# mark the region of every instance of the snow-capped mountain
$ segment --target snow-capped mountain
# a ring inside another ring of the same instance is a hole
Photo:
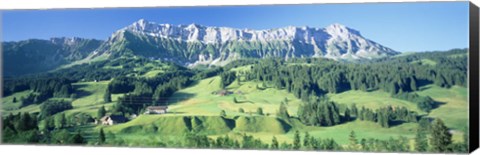
[[[361,36],[360,32],[340,24],[333,24],[324,28],[300,27],[295,27],[291,26],[282,28],[263,30],[239,29],[224,27],[209,27],[196,24],[184,25],[159,24],[142,19],[114,33],[95,54],[98,55],[106,54],[111,55],[118,55],[118,53],[128,53],[145,56],[157,59],[170,60],[184,65],[207,64],[223,65],[234,59],[245,57],[261,58],[272,57],[281,57],[286,59],[294,57],[325,57],[335,59],[352,59],[373,58],[394,55],[400,53]]]

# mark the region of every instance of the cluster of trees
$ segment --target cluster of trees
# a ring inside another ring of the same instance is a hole
[[[222,67],[217,67],[215,68],[203,70],[197,73],[193,78],[193,79],[198,80],[200,80],[212,77],[224,72],[224,68]]]
[[[316,138],[307,134],[306,132],[302,142],[302,139],[299,131],[296,131],[294,137],[293,143],[289,143],[285,142],[280,143],[276,137],[272,137],[271,143],[265,143],[260,140],[255,138],[251,135],[242,134],[241,140],[234,139],[228,136],[221,136],[214,139],[208,137],[204,135],[199,135],[191,133],[187,134],[184,139],[183,147],[204,148],[216,148],[239,149],[255,149],[294,150],[342,150],[342,147],[338,144],[332,139],[326,139]]]
[[[3,94],[6,96],[10,95],[14,93],[22,91],[31,90],[31,93],[24,97],[20,98],[21,107],[27,106],[31,104],[37,104],[43,102],[48,99],[54,97],[65,98],[69,98],[74,91],[74,90],[71,84],[73,81],[63,78],[36,79],[25,78],[21,78],[19,79],[9,79],[5,80],[5,82]]]
[[[350,132],[348,145],[339,145],[332,139],[324,139],[312,136],[307,131],[302,135],[299,131],[295,131],[292,143],[282,142],[281,144],[276,137],[272,137],[271,143],[266,143],[249,135],[244,134],[240,139],[232,138],[227,135],[214,138],[210,138],[205,135],[201,135],[193,133],[186,134],[181,146],[185,147],[204,148],[252,149],[297,150],[347,150],[351,151],[394,152],[409,152],[413,151],[420,152],[466,152],[468,149],[468,131],[464,136],[464,141],[459,143],[454,143],[450,132],[441,119],[435,119],[431,124],[431,119],[427,118],[422,118],[418,123],[417,135],[414,139],[414,145],[410,145],[409,139],[405,137],[391,138],[383,140],[372,138],[364,138],[358,139],[354,131]],[[10,143],[34,143],[57,144],[86,144],[87,140],[80,131],[72,132],[66,129],[72,124],[65,123],[68,121],[65,115],[59,115],[55,118],[50,116],[44,119],[44,128],[39,131],[38,124],[37,114],[23,113],[19,113],[16,115],[11,114],[3,118],[2,131],[3,137],[3,142]],[[97,138],[93,144],[101,145],[110,143],[115,141],[106,141],[107,136],[101,128]],[[163,146],[171,145],[168,143],[157,143]],[[109,137],[115,137],[112,133]],[[402,116],[398,113],[396,117]]]
[[[154,105],[165,105],[170,96],[178,90],[183,88],[189,85],[192,81],[187,77],[178,76],[180,77],[173,78],[167,82],[160,84],[156,87],[155,91],[152,91],[152,87],[146,83],[142,83],[140,82],[136,84],[133,92],[124,95],[118,98],[117,105],[116,103],[114,112],[120,112],[126,114],[132,114],[136,113],[137,114],[147,106]]]
[[[141,75],[146,73],[153,68],[148,66],[165,66],[163,70],[167,71],[180,70],[185,68],[175,64],[171,62],[166,62],[155,60],[151,60],[147,58],[139,57],[130,58],[128,57],[123,57],[116,59],[110,59],[107,61],[98,61],[75,65],[67,68],[52,72],[42,73],[34,75],[27,77],[38,78],[49,78],[56,77],[67,78],[71,80],[76,82],[83,81],[92,81],[99,80],[97,81],[109,80],[117,77],[129,75],[135,76],[136,75]]]
[[[114,110],[116,112],[127,114],[127,113],[131,114],[140,112],[144,107],[151,105],[165,105],[170,96],[178,90],[184,88],[189,85],[193,82],[192,78],[194,74],[193,72],[184,70],[180,70],[176,71],[168,72],[151,78],[121,77],[116,78],[110,82],[105,94],[104,98],[105,102],[112,100],[109,94],[120,93],[127,93],[119,98]]]
[[[70,101],[64,100],[55,100],[51,99],[44,102],[40,107],[40,118],[44,118],[55,114],[73,108]]]
[[[452,140],[452,135],[449,128],[445,126],[445,125],[441,119],[436,119],[432,121],[431,119],[427,118],[423,118],[419,120],[418,124],[417,132],[414,141],[415,141],[414,150],[420,152],[462,152],[468,152],[468,130],[465,130],[464,133],[463,142],[459,142],[455,143]]]
[[[364,91],[381,90],[389,92],[394,96],[403,99],[404,93],[416,91],[420,87],[427,84],[435,84],[442,87],[449,87],[455,85],[466,86],[467,70],[466,57],[449,57],[444,55],[466,53],[466,49],[452,52],[442,52],[432,53],[414,57],[414,58],[409,57],[407,61],[402,58],[392,58],[376,60],[371,62],[353,63],[347,63],[324,59],[293,59],[289,60],[275,59],[268,59],[262,60],[252,67],[250,71],[245,75],[245,80],[250,80],[263,81],[271,83],[277,88],[286,90],[305,102],[308,102],[310,96],[322,96],[327,93],[337,93],[348,90],[360,90]],[[428,111],[433,107],[434,101],[415,95],[408,95],[415,97],[409,101],[417,102],[420,109]],[[423,60],[421,59],[431,59],[438,62],[436,66],[426,65],[420,65],[411,62]]]
[[[220,74],[221,79],[220,83],[220,87],[223,88],[224,88],[232,83],[236,78],[236,72],[224,72]]]
[[[343,115],[341,115],[338,106],[335,102],[329,101],[327,97],[323,97],[309,102],[303,103],[298,109],[298,113],[299,120],[303,123],[307,125],[318,126],[332,126],[357,119],[366,121],[370,121],[378,123],[382,127],[388,128],[393,125],[399,124],[405,122],[417,122],[418,118],[417,112],[411,111],[404,107],[394,107],[390,106],[384,107],[374,110],[366,108],[362,106],[359,111],[354,103],[350,108],[346,107],[344,111]]]
[[[306,102],[299,107],[298,110],[298,116],[301,121],[305,124],[307,125],[320,126],[331,126],[339,124],[342,122],[342,117],[341,117],[339,112],[338,105],[335,103],[330,101],[326,98],[321,98],[317,100],[312,102]]]
[[[362,107],[361,109],[356,116],[360,120],[362,120],[376,122],[383,127],[388,128],[393,125],[398,124],[405,122],[417,122],[418,118],[416,117],[418,117],[417,113],[413,111],[409,111],[407,108],[403,107],[398,107],[386,106],[388,107],[383,107],[378,109],[374,111],[370,109]]]
[[[23,143],[32,144],[38,143],[51,144],[84,144],[86,141],[79,131],[75,134],[70,133],[69,131],[64,128],[67,126],[51,127],[54,122],[50,118],[45,120],[45,126],[43,130],[38,129],[38,125],[39,119],[37,119],[38,114],[23,113],[19,113],[15,115],[11,114],[3,118],[2,127],[2,142],[7,143],[14,143],[19,144]],[[61,122],[58,123],[61,124]]]
[[[413,93],[404,92],[400,91],[399,93],[391,95],[394,99],[395,98],[408,101],[414,103],[416,103],[418,108],[423,111],[428,112],[430,112],[434,107],[436,103],[431,97],[427,96],[421,96],[416,93],[411,92]]]

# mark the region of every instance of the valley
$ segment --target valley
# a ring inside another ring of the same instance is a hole
[[[19,144],[47,144],[101,146],[168,147],[203,148],[306,150],[425,152],[465,152],[468,127],[467,49],[453,49],[446,51],[400,53],[362,37],[358,31],[339,24],[333,24],[324,28],[292,27],[264,30],[245,30],[221,27],[210,27],[199,25],[167,25],[140,20],[117,31],[105,41],[83,39],[53,38],[49,40],[32,40],[5,43],[6,55],[11,61],[4,61],[7,75],[4,80],[1,115],[3,120],[2,140],[6,143]],[[445,140],[447,150],[435,150],[438,140]],[[15,65],[16,61],[28,61],[24,68]],[[38,51],[44,51],[52,57],[48,59]]]

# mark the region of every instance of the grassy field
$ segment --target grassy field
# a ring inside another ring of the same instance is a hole
[[[438,107],[431,111],[428,116],[437,118],[441,118],[449,128],[453,129],[453,136],[454,140],[461,140],[463,135],[463,131],[468,124],[468,89],[466,88],[455,86],[449,89],[443,88],[433,85],[428,85],[421,88],[422,91],[418,92],[418,94],[432,97],[434,100],[439,101],[444,103]]]
[[[111,108],[116,101],[120,94],[112,94],[112,102],[108,103],[104,103],[103,98],[105,91],[108,86],[109,81],[100,81],[98,82],[86,82],[74,83],[73,86],[77,91],[78,95],[77,99],[73,100],[72,103],[73,109],[65,111],[66,114],[69,115],[80,113],[85,113],[95,117],[97,112],[99,108],[103,106],[107,109]]]
[[[382,128],[376,123],[358,120],[330,127],[319,127],[305,126],[295,119],[285,122],[274,117],[279,104],[286,97],[288,101],[289,114],[295,116],[300,101],[291,94],[285,91],[272,88],[262,89],[256,88],[262,84],[254,82],[234,82],[226,88],[234,93],[226,96],[215,95],[211,92],[219,91],[219,77],[212,77],[201,81],[188,88],[181,90],[174,94],[171,100],[170,113],[163,115],[143,115],[128,123],[106,127],[106,131],[122,134],[130,133],[140,137],[155,128],[159,132],[182,133],[190,129],[188,122],[192,123],[192,116],[199,117],[219,118],[220,110],[225,110],[228,118],[235,122],[235,128],[227,129],[226,125],[215,127],[223,132],[204,133],[213,138],[224,135],[239,138],[245,133],[259,138],[266,143],[270,143],[273,135],[281,142],[292,142],[294,131],[308,132],[313,136],[319,138],[332,138],[341,144],[348,144],[348,134],[353,130],[357,133],[357,139],[366,138],[373,138],[386,140],[390,138],[406,137],[412,140],[415,134],[417,123],[406,123],[388,128]],[[466,112],[465,106],[466,102],[466,88],[456,87],[448,89],[428,85],[419,92],[420,95],[428,95],[438,101],[456,100],[462,98],[463,102],[449,102],[432,111],[429,116],[442,118],[450,127],[466,125],[456,122],[460,120],[467,120],[466,115],[460,115]],[[350,105],[354,103],[359,107],[363,106],[374,109],[389,105],[398,106],[404,106],[419,113],[426,114],[416,108],[415,104],[405,101],[391,98],[388,93],[381,91],[364,92],[360,91],[348,91],[338,94],[329,94],[330,98],[341,105]],[[259,116],[248,112],[254,113],[258,107],[262,107],[270,116]],[[458,107],[458,113],[440,114],[451,107]],[[454,141],[461,141],[462,131],[455,131],[454,136]],[[217,126],[223,121],[216,121],[205,124],[213,124]],[[245,109],[246,113],[237,112],[239,107]],[[236,98],[238,103],[234,102],[232,98]],[[170,129],[173,125],[177,130]],[[127,139],[134,137],[130,134]],[[156,127],[147,127],[152,124]],[[170,136],[169,140],[176,139]],[[167,129],[158,130],[163,127]]]
[[[250,81],[246,82],[234,82],[226,88],[231,94],[223,96],[214,93],[220,90],[220,77],[216,76],[199,81],[189,87],[176,92],[170,99],[169,113],[162,115],[142,115],[128,122],[111,126],[88,126],[85,130],[92,139],[101,127],[108,133],[114,133],[117,139],[122,139],[127,146],[158,146],[160,142],[167,142],[172,143],[179,142],[185,133],[192,131],[207,135],[213,138],[226,135],[240,140],[243,134],[250,134],[266,143],[270,143],[273,135],[281,142],[293,142],[294,131],[308,132],[316,138],[333,138],[338,144],[347,144],[349,132],[356,131],[357,139],[366,138],[373,138],[386,140],[390,138],[406,137],[412,140],[418,124],[412,123],[406,123],[388,128],[382,128],[376,123],[358,120],[330,127],[321,127],[305,126],[295,118],[288,120],[279,119],[275,116],[281,102],[287,100],[288,113],[295,117],[301,101],[286,91],[273,88],[262,88],[262,83]],[[420,88],[419,95],[431,97],[435,100],[444,103],[432,111],[428,116],[442,118],[448,127],[454,130],[453,139],[458,142],[462,141],[463,129],[467,124],[468,118],[467,89],[462,87],[443,88],[433,85],[428,85]],[[109,103],[103,103],[103,95],[108,85],[108,80],[98,82],[84,82],[72,84],[78,93],[78,98],[72,102],[74,109],[65,111],[67,116],[82,113],[96,117],[97,109],[104,105],[109,110],[120,95],[115,94],[112,96],[113,102]],[[405,101],[391,98],[388,93],[381,91],[364,92],[360,91],[348,91],[337,94],[328,94],[331,100],[337,102],[342,107],[355,103],[358,108],[364,107],[375,109],[389,105],[398,106],[403,106],[422,114],[426,114],[418,110],[415,104]],[[16,110],[5,110],[19,105],[11,102],[14,96],[20,97],[30,93],[26,91],[17,93],[3,98],[3,111],[10,112],[39,112],[39,105],[32,105]],[[260,116],[254,113],[260,106],[267,116]],[[227,115],[225,119],[219,116],[221,110],[225,110]],[[235,69],[236,71],[249,70],[248,66]],[[243,108],[245,113],[239,112],[239,108]]]
[[[422,59],[420,60],[410,62],[413,64],[418,64],[427,65],[434,66],[438,63],[430,59]]]
[[[219,115],[221,110],[225,110],[228,115],[251,115],[249,113],[255,113],[260,106],[265,114],[276,114],[280,104],[286,98],[288,101],[289,114],[296,115],[298,105],[302,102],[284,90],[280,90],[273,88],[267,88],[263,90],[257,89],[257,85],[261,83],[251,82],[240,82],[239,85],[236,81],[226,88],[231,94],[224,96],[219,95],[214,93],[220,90],[220,77],[216,76],[214,77],[202,80],[193,86],[179,91],[172,96],[169,101],[170,105],[169,110],[174,113],[185,115]],[[239,108],[243,108],[246,113],[239,113]],[[233,102],[236,97],[237,103]]]
[[[421,113],[425,113],[417,108],[416,104],[406,101],[398,99],[392,98],[389,93],[379,90],[370,92],[366,92],[357,90],[352,90],[348,91],[336,94],[327,94],[328,97],[333,101],[342,105],[346,105],[349,107],[354,104],[360,109],[363,105],[365,108],[376,109],[388,106],[388,105],[405,107],[409,109],[417,112],[421,114]]]
[[[21,105],[21,101],[20,101],[22,97],[26,97],[32,91],[28,90],[26,91],[18,92],[8,96],[2,98],[2,111],[11,111],[19,109]],[[13,98],[16,98],[17,102],[15,103],[13,103]]]

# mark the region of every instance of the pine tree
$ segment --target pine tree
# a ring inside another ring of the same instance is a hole
[[[48,117],[44,119],[44,123],[45,127],[43,127],[47,130],[49,130],[49,131],[54,129],[55,127],[55,123],[52,117]]]
[[[414,91],[418,90],[415,78],[412,77],[410,80],[411,80],[410,83],[411,81],[410,86],[411,90]]]
[[[221,110],[220,115],[222,117],[226,117],[226,111],[225,110]]]
[[[349,136],[350,147],[354,150],[356,149],[357,145],[357,141],[356,136],[354,131],[352,130]]]
[[[431,130],[431,136],[430,140],[431,148],[433,152],[445,152],[449,151],[448,148],[449,146],[452,142],[452,136],[449,132],[449,130],[445,125],[441,119],[437,119],[432,123]]]
[[[110,90],[111,89],[107,88],[105,93],[104,96],[104,102],[107,103],[112,102]]]
[[[419,152],[423,152],[427,151],[428,145],[427,137],[426,136],[425,132],[424,132],[421,130],[417,129],[417,133],[415,139],[415,150]]]
[[[294,135],[293,148],[295,150],[296,150],[300,149],[301,145],[300,134],[298,130],[296,130]]]
[[[369,149],[367,145],[366,140],[365,138],[362,138],[360,142],[361,146],[363,150],[368,151]]]
[[[276,137],[274,136],[273,135],[271,146],[270,148],[273,149],[278,149],[279,147],[279,143]]]
[[[288,113],[287,107],[286,107],[284,103],[281,103],[279,109],[278,115],[281,119],[282,118],[286,119],[290,117]]]
[[[71,138],[70,142],[74,144],[83,144],[85,143],[85,139],[83,137],[80,132],[78,132],[72,137]]]
[[[60,128],[64,128],[67,127],[67,120],[65,114],[66,113],[62,113],[60,117],[60,122],[59,120],[60,124]]]
[[[14,103],[18,102],[17,101],[17,98],[15,96],[12,101]]]
[[[355,104],[354,103],[351,107],[351,115],[357,117],[358,117],[358,110]]]
[[[310,136],[308,132],[305,132],[305,135],[303,141],[303,146],[308,149],[309,147],[310,149],[311,144],[310,139],[311,141]]]
[[[259,115],[264,115],[263,110],[260,106],[258,109],[257,107],[257,112],[255,112]]]
[[[97,113],[97,117],[100,118],[104,117],[106,114],[106,110],[104,106],[103,106],[100,108],[99,109]]]
[[[99,138],[99,142],[100,146],[102,143],[103,145],[106,139],[103,128],[100,129]]]
[[[344,116],[345,121],[347,121],[347,122],[351,120],[350,111],[348,107],[345,109]]]

